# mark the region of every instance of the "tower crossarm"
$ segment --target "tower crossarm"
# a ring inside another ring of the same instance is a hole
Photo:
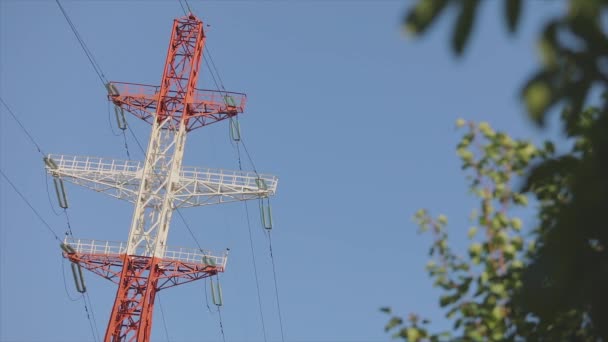
[[[159,276],[158,290],[178,285],[225,271],[228,257],[227,251],[220,253],[200,249],[166,246],[163,255],[158,258]],[[120,275],[127,249],[127,242],[84,239],[78,239],[66,237],[62,246],[65,257],[87,269],[118,284]],[[149,261],[150,257],[141,257],[135,267],[141,267]]]
[[[273,196],[277,190],[278,179],[274,176],[250,172],[192,167],[182,167],[172,186],[174,201],[174,208],[199,206],[254,199]],[[48,173],[77,185],[121,199],[136,203],[143,172],[143,162],[127,160],[117,160],[86,156],[50,155],[46,158],[46,168]],[[152,207],[160,204],[162,198],[161,193],[150,194],[148,205]],[[159,175],[157,184],[165,180]]]
[[[275,194],[277,188],[278,180],[276,176],[260,174],[249,172],[215,169],[211,169],[184,167],[180,173],[179,182],[176,186],[178,187],[175,192],[175,207],[189,207],[240,201],[272,196]]]
[[[53,176],[98,192],[101,192],[117,198],[135,202],[141,181],[143,166],[143,162],[127,160],[114,160],[88,156],[48,155],[46,159],[46,171]]]
[[[187,102],[188,108],[187,132],[234,116],[245,111],[246,95],[241,93],[199,89],[195,89],[191,100]],[[151,123],[155,120],[160,87],[158,86],[130,83],[112,82],[108,85],[109,93],[108,97],[115,105],[145,121]],[[172,123],[166,127],[174,129],[182,119],[183,110],[176,110],[172,116]],[[176,96],[175,91],[170,91],[160,99],[165,103],[169,103]]]

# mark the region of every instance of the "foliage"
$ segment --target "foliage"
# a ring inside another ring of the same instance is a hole
[[[608,10],[608,0],[568,0],[566,14],[549,19],[545,24],[539,38],[538,45],[542,62],[540,68],[531,76],[522,89],[522,99],[526,105],[530,117],[541,125],[552,107],[561,103],[565,104],[569,109],[564,122],[570,127],[575,126],[594,85],[606,90],[608,86],[608,38],[606,34],[605,20]],[[407,12],[404,22],[407,31],[416,36],[422,35],[449,8],[455,8],[458,13],[452,34],[451,44],[453,52],[458,56],[462,54],[471,36],[479,8],[489,1],[471,0],[420,0]],[[524,3],[522,0],[503,0],[505,22],[509,32],[516,33],[519,24]]]
[[[572,150],[559,154],[555,154],[552,142],[544,145],[541,160],[527,171],[524,167],[520,170],[527,179],[525,187],[518,192],[522,195],[527,191],[539,201],[538,215],[539,225],[533,232],[537,241],[535,249],[525,258],[522,271],[515,272],[508,262],[501,280],[512,283],[517,275],[516,287],[508,287],[506,314],[501,321],[488,315],[489,306],[475,316],[481,326],[490,322],[511,335],[561,340],[596,336],[608,341],[608,259],[608,224],[604,217],[608,207],[608,95],[597,100],[597,94],[608,94],[608,42],[607,31],[608,0],[564,0],[565,12],[545,21],[537,43],[541,59],[539,67],[522,86],[521,99],[531,120],[541,126],[556,109],[561,111],[562,130],[573,144]],[[422,36],[449,8],[457,11],[451,42],[453,52],[458,56],[463,53],[470,39],[480,7],[489,1],[471,0],[418,0],[405,16],[404,25],[414,36]],[[520,0],[503,0],[506,27],[510,33],[516,33],[526,2]],[[423,336],[439,338],[424,331],[424,322],[415,317],[410,317],[407,330],[399,330],[398,335],[407,338],[409,330],[411,341]],[[441,305],[452,310],[455,306],[460,307],[455,312],[466,326],[461,306],[464,295],[443,300]],[[424,215],[427,225],[441,237],[445,227]],[[492,262],[492,254],[480,255],[481,263]],[[480,159],[489,158],[501,151],[488,151]],[[463,157],[474,161],[474,155],[465,151]],[[495,188],[503,184],[488,176]],[[479,224],[479,228],[488,230],[492,227]],[[490,335],[482,335],[483,339],[492,339]],[[452,275],[457,270],[446,268]],[[478,336],[464,335],[474,339]],[[518,250],[515,255],[521,257]]]
[[[431,258],[426,267],[436,286],[443,292],[439,300],[440,306],[447,311],[446,317],[454,323],[453,329],[459,336],[454,336],[451,332],[430,333],[427,327],[429,321],[420,319],[417,315],[410,315],[405,323],[399,316],[392,317],[386,327],[387,331],[395,331],[393,335],[411,341],[428,340],[433,341],[453,339],[476,340],[504,340],[508,335],[521,334],[523,330],[530,331],[539,327],[513,309],[511,299],[522,286],[523,269],[526,258],[530,256],[535,247],[534,241],[526,241],[522,228],[522,220],[509,214],[516,207],[525,207],[528,201],[526,194],[516,190],[513,184],[518,175],[522,175],[531,163],[550,154],[550,149],[538,149],[529,142],[512,139],[504,133],[496,132],[486,123],[474,124],[459,120],[458,126],[468,126],[468,130],[458,145],[457,151],[462,161],[463,169],[468,170],[469,189],[479,200],[479,208],[473,211],[470,218],[472,226],[467,230],[470,242],[466,256],[462,256],[450,248],[447,229],[447,217],[440,215],[434,220],[426,210],[420,210],[414,215],[421,232],[431,232],[434,238],[429,253]],[[385,312],[390,313],[390,309],[384,308]]]

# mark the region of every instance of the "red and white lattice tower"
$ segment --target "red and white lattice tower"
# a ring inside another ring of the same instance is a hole
[[[168,247],[167,242],[172,214],[175,209],[254,199],[274,195],[277,184],[277,177],[246,172],[208,169],[182,166],[186,136],[189,131],[232,117],[243,112],[246,99],[245,94],[195,89],[205,42],[203,22],[191,14],[174,21],[168,52],[160,86],[120,83],[108,83],[109,98],[119,110],[126,110],[153,125],[144,162],[124,161],[82,156],[50,155],[45,159],[48,172],[59,180],[64,180],[134,203],[134,212],[127,242],[119,242],[67,238],[64,242],[64,256],[74,263],[118,284],[118,289],[110,317],[104,341],[150,341],[155,294],[160,290],[214,275],[225,270],[228,253],[217,254],[198,249]]]

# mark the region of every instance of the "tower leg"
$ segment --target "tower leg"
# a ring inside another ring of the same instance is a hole
[[[107,342],[145,342],[149,341],[150,337],[155,296],[157,291],[157,285],[160,272],[157,258],[123,255],[123,267],[115,301],[113,306],[104,341]]]

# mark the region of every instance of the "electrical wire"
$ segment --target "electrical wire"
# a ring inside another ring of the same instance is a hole
[[[32,143],[34,144],[38,151],[40,153],[44,156],[46,155],[45,154],[42,150],[38,143],[37,143],[33,137],[29,132],[24,126],[4,100],[0,97],[0,100],[11,116],[18,124],[22,130],[27,136]]]
[[[8,177],[6,175],[2,169],[0,169],[0,173],[13,189],[30,208],[41,222],[42,222],[49,232],[53,235],[54,239],[60,242],[61,242],[61,240],[56,233],[47,222],[47,221],[43,219],[41,215],[39,213],[32,205],[27,199]]]
[[[61,4],[59,0],[55,0],[64,17],[69,25],[91,65],[98,76],[101,82],[104,87],[109,83],[101,67],[95,58],[93,54],[80,34],[64,8]],[[123,131],[122,135],[124,140],[124,145],[128,159],[130,159],[130,156],[125,132]],[[109,121],[110,127],[113,135],[116,135],[112,127],[110,119]],[[110,115],[108,106],[108,120]],[[128,123],[124,123],[128,126]]]
[[[258,301],[259,310],[264,338],[264,341],[267,341],[267,337],[262,306],[261,296],[259,282],[257,267],[254,248],[252,232],[247,202],[245,200],[244,204],[246,215],[248,229],[250,246],[255,279]]]
[[[225,342],[226,342],[224,330],[223,325],[223,320],[221,314],[221,309],[219,306],[218,308],[219,324],[222,337],[222,341]]]
[[[187,0],[183,0],[186,5],[186,6],[188,9],[189,13],[193,13],[193,12]]]
[[[51,227],[48,223],[32,205],[22,193],[0,168],[0,173],[13,189],[30,208],[38,218],[45,226],[57,241],[62,242],[55,231]],[[22,130],[36,148],[38,152],[44,156],[46,156],[41,147],[2,98],[0,100],[14,120],[16,121]],[[99,334],[98,330],[96,335],[93,329],[93,323],[89,314],[85,298],[85,311],[90,324],[94,340],[97,341]],[[61,213],[57,213],[50,199],[50,196],[48,188],[48,178],[45,176],[47,194],[47,198],[52,210],[56,215]],[[67,225],[66,235],[72,236],[71,224],[66,210],[64,209]],[[66,290],[66,294],[71,301],[75,300],[68,294],[63,265],[62,263],[62,273],[64,285],[64,289]],[[91,305],[91,315],[95,321],[93,310]],[[97,328],[97,324],[95,323],[95,331]]]
[[[269,244],[269,248],[272,265],[274,282],[275,288],[275,293],[277,305],[280,327],[282,341],[285,341],[284,335],[283,322],[280,303],[279,296],[278,284],[277,280],[277,276],[274,257],[273,254],[271,235],[270,231],[267,231],[267,235]]]
[[[85,298],[85,304],[87,300],[88,301],[90,309],[91,309],[90,313],[92,318],[92,323],[95,328],[96,329],[94,329],[97,335],[97,339],[100,340],[100,335],[98,330],[98,326],[96,320],[92,303],[90,299],[89,292],[85,292],[83,297]]]
[[[67,285],[65,274],[65,258],[61,258],[62,262],[62,276],[63,280],[64,288],[66,295],[70,301],[77,301],[81,299],[82,298],[78,297],[75,298],[71,296],[68,290]]]
[[[49,186],[48,181],[48,176],[45,171],[45,173],[44,177],[45,177],[46,188],[47,198],[51,209],[55,215],[56,216],[62,215],[61,214],[61,212],[58,212],[56,211],[50,196]]]
[[[64,8],[59,1],[60,0],[55,0],[61,11],[64,17],[68,23],[85,54],[94,70],[98,76],[101,82],[104,87],[108,82],[100,66],[95,59],[94,56],[80,35]]]
[[[163,321],[164,330],[167,341],[168,342],[170,342],[170,339],[167,327],[164,310],[161,301],[160,295],[159,293],[155,295],[158,300],[159,305],[161,313],[162,323]]]
[[[67,210],[67,209],[64,208],[64,212],[63,210],[66,220],[67,226],[66,235],[68,235],[71,237],[73,237],[73,234],[69,217]]]
[[[187,15],[187,12],[182,3],[181,0],[178,0],[179,3],[181,8],[182,8],[182,9],[184,13],[184,15]]]
[[[83,300],[85,312],[87,317],[93,338],[94,341],[97,341],[98,339],[96,332],[96,326],[95,328],[92,318],[91,320],[92,313],[92,309],[90,314],[88,309],[86,297],[83,294],[82,298],[85,300]]]

